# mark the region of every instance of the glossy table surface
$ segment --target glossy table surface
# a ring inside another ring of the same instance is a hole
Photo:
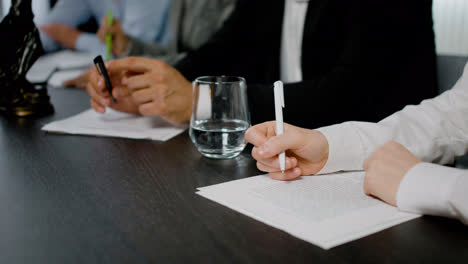
[[[0,118],[0,263],[253,263],[468,263],[468,227],[455,220],[432,217],[423,217],[333,249],[326,251],[201,197],[195,194],[196,188],[259,174],[247,150],[238,158],[231,160],[212,160],[201,157],[192,144],[186,132],[165,143],[150,141],[49,134],[39,129],[49,122],[71,116],[89,108],[89,99],[83,90],[55,89],[50,92],[56,111],[54,115],[38,119],[22,119]]]

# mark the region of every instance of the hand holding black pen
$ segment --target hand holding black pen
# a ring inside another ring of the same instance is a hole
[[[115,98],[112,94],[112,84],[110,80],[110,78],[104,63],[102,56],[98,55],[94,60],[94,63],[96,67],[98,72],[104,79],[106,86],[107,89],[111,97],[115,104],[117,102]]]

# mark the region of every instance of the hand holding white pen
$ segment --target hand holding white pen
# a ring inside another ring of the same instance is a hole
[[[245,135],[245,139],[254,146],[252,153],[253,158],[257,160],[257,168],[262,171],[268,172],[271,178],[278,180],[292,180],[302,175],[312,175],[320,171],[327,162],[329,149],[327,138],[321,132],[314,130],[304,129],[283,123],[283,108],[285,106],[283,82],[275,82],[274,90],[276,121],[271,121],[256,125],[247,130]],[[288,157],[284,151],[287,151]]]
[[[274,93],[275,107],[276,129],[276,135],[281,135],[284,133],[283,114],[282,110],[285,106],[284,97],[284,87],[282,81],[278,81],[274,83]],[[284,151],[279,154],[279,160],[281,172],[284,174],[285,170],[285,153]]]

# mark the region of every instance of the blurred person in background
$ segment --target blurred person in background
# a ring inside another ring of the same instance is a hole
[[[83,8],[81,19],[74,12],[75,19],[73,25],[78,25],[89,19],[91,12],[96,19],[100,16],[100,26],[96,34],[83,33],[71,27],[56,23],[46,25],[42,27],[43,32],[42,37],[47,50],[52,51],[60,43],[66,47],[78,50],[95,52],[99,54],[105,54],[105,35],[110,32],[113,36],[113,53],[114,57],[139,56],[157,58],[172,65],[184,57],[187,53],[200,47],[220,28],[224,21],[231,13],[237,0],[165,0],[149,1],[145,0],[135,1],[113,1],[107,0],[92,8]],[[77,4],[69,0],[60,0],[54,8],[47,21],[65,21],[59,19]],[[89,76],[85,73],[78,78],[65,82],[64,86],[84,88]],[[105,15],[110,8],[114,10],[120,10],[117,15],[112,26],[107,25]]]
[[[168,15],[171,0],[103,0],[97,1],[85,0],[81,1],[67,0],[59,0],[46,18],[42,22],[40,26],[42,43],[47,53],[63,48],[70,49],[98,54],[105,54],[106,48],[105,43],[99,39],[97,34],[79,31],[78,27],[92,19],[96,20],[101,27],[104,23],[109,11],[112,11],[114,17],[117,22],[129,36],[148,43],[155,42],[165,45],[169,42],[171,37],[168,28]]]
[[[92,99],[91,104],[96,111],[102,113],[109,107],[126,112],[160,116],[173,123],[184,123],[190,120],[192,108],[192,82],[196,77],[210,75],[228,75],[245,77],[248,83],[249,104],[253,124],[274,119],[273,82],[279,79],[285,82],[285,99],[284,120],[295,125],[311,128],[350,120],[377,121],[405,106],[437,95],[436,63],[431,1],[424,0],[383,2],[367,0],[313,0],[307,1],[285,0],[239,0],[233,13],[218,32],[205,45],[191,52],[172,67],[161,61],[135,57],[112,61],[107,65],[116,87],[114,94],[118,99],[117,105],[111,101],[102,81],[95,71],[87,89]]]

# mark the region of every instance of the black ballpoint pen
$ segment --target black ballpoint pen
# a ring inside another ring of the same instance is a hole
[[[98,73],[102,76],[103,76],[106,86],[107,89],[111,97],[115,104],[117,102],[113,95],[112,94],[112,85],[110,80],[109,75],[105,66],[103,59],[101,55],[99,55],[94,59],[94,63],[97,69]]]

